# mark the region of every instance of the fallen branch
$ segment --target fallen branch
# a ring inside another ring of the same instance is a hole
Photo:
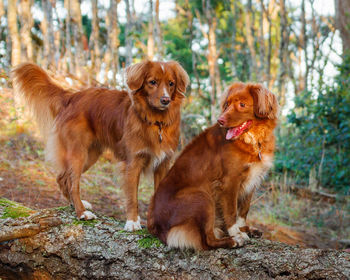
[[[269,279],[273,278],[284,279],[350,279],[350,253],[332,250],[305,249],[267,240],[254,240],[243,248],[233,249],[221,249],[212,251],[196,252],[189,250],[182,251],[167,248],[145,230],[134,233],[123,232],[123,223],[107,217],[99,216],[97,221],[80,221],[76,220],[73,210],[69,207],[62,208],[41,210],[27,217],[0,219],[0,227],[2,234],[5,227],[8,233],[12,228],[15,233],[19,226],[23,229],[31,227],[31,232],[24,230],[21,234],[5,234],[7,241],[0,242],[0,277],[7,277],[31,279],[165,279],[173,278],[179,279]],[[0,217],[2,212],[0,204]]]

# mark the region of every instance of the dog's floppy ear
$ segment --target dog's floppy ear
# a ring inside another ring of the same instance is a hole
[[[254,112],[257,117],[260,118],[276,119],[278,117],[279,107],[278,102],[276,96],[265,87],[263,85],[259,84],[250,84],[249,87],[250,94],[252,95],[254,103]]]
[[[135,91],[141,88],[143,84],[145,77],[147,68],[148,68],[150,61],[145,61],[129,66],[126,70],[126,82],[130,90]]]
[[[178,62],[174,61],[169,61],[171,62],[168,62],[170,67],[174,70],[176,77],[176,91],[179,95],[181,97],[185,97],[185,95],[186,89],[190,81],[187,73],[184,69]]]

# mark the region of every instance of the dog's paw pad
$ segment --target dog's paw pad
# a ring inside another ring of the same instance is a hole
[[[137,221],[127,220],[126,224],[125,225],[124,230],[131,232],[134,231],[141,230],[140,218],[139,215]]]
[[[81,220],[90,220],[97,219],[97,216],[90,211],[84,211],[82,215],[80,217]]]
[[[90,210],[92,210],[92,206],[91,203],[87,202],[89,201],[83,200],[82,201],[83,206],[84,204],[85,209]]]

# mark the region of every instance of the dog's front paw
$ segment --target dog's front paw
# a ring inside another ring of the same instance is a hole
[[[124,230],[131,232],[134,231],[141,230],[140,218],[139,215],[137,221],[129,220],[128,219],[125,225]]]
[[[97,219],[97,216],[90,211],[84,211],[82,215],[80,216],[80,220],[90,220]]]
[[[236,224],[229,228],[228,231],[229,235],[236,241],[239,247],[243,246],[243,245],[249,241],[250,241],[250,239],[247,233],[241,231],[238,224]]]
[[[90,202],[89,204],[89,202],[85,200],[81,200],[83,205],[84,205],[85,209],[88,210],[92,210],[92,206]]]
[[[245,244],[250,242],[250,238],[249,237],[246,233],[242,232],[237,232],[233,237],[232,235],[233,240],[235,240],[239,247],[243,246]]]

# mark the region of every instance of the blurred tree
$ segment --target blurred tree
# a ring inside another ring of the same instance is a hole
[[[42,4],[44,13],[44,18],[41,24],[41,27],[44,38],[43,42],[44,42],[43,64],[47,69],[50,65],[52,67],[56,67],[56,64],[54,60],[55,49],[54,40],[53,19],[53,8],[51,0],[42,0]]]
[[[31,29],[33,26],[33,21],[31,13],[31,8],[32,4],[31,0],[21,0],[21,6],[20,4],[21,10],[21,20],[22,24],[21,31],[21,36],[23,39],[24,44],[23,45],[25,49],[25,60],[29,61],[33,61],[33,49],[31,35]]]
[[[343,44],[343,52],[349,51],[350,49],[350,28],[349,24],[350,20],[350,1],[346,0],[335,0],[336,20],[337,28],[339,29]]]
[[[21,47],[20,40],[17,23],[17,1],[13,0],[9,0],[8,3],[8,10],[7,12],[8,24],[11,40],[11,65],[13,66],[18,65],[21,61]]]
[[[147,56],[149,60],[153,60],[154,54],[154,26],[153,7],[153,0],[149,0],[149,11],[148,30],[147,49]]]

